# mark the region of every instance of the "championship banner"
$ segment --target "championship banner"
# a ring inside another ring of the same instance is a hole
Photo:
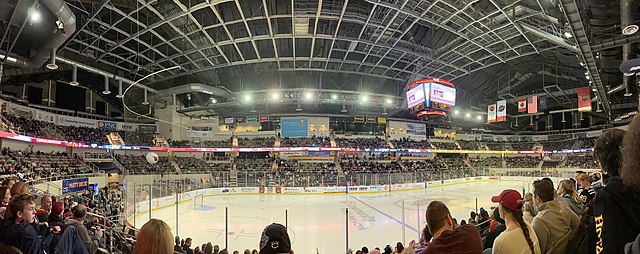
[[[518,98],[518,112],[521,113],[527,112],[527,98]]]
[[[507,113],[506,100],[502,100],[497,102],[497,122],[505,122]]]
[[[269,115],[260,115],[259,117],[259,121],[262,122],[268,122],[269,120]]]
[[[578,99],[578,111],[583,112],[587,111],[591,111],[591,102],[590,91],[590,87],[586,86],[587,87],[581,87],[577,89]]]
[[[376,123],[376,117],[371,117],[367,116],[366,118],[366,122],[369,123]]]
[[[528,114],[533,114],[538,113],[538,96],[536,95],[529,97],[527,99]]]
[[[488,114],[487,121],[488,123],[492,123],[496,122],[496,103],[494,102],[490,102],[488,105]]]
[[[378,117],[377,120],[379,124],[386,124],[387,120],[386,117]]]
[[[88,178],[81,178],[77,179],[63,180],[62,185],[62,193],[65,194],[70,193],[87,190],[89,183]]]
[[[359,123],[364,123],[365,121],[365,117],[363,116],[354,116],[354,122]]]

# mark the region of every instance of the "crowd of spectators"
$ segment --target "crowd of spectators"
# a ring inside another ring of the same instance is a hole
[[[431,147],[428,141],[426,140],[419,141],[406,138],[402,138],[397,140],[392,140],[390,141],[394,144],[395,148],[404,149],[427,149],[431,148]]]
[[[191,142],[188,140],[168,140],[170,147],[179,148],[188,148],[192,147]]]
[[[180,168],[182,173],[207,173],[214,172],[229,171],[231,167],[231,163],[225,163],[221,161],[207,161],[201,158],[197,158],[195,157],[175,157],[176,162]]]
[[[244,148],[253,148],[270,147],[274,147],[275,141],[275,137],[256,137],[254,138],[238,138],[238,146]]]
[[[509,168],[537,168],[540,162],[540,158],[539,157],[529,156],[508,156],[506,157],[505,158],[506,166]]]
[[[373,138],[336,138],[336,142],[338,147],[351,148],[387,148],[389,147],[386,141],[381,138],[375,137]]]
[[[330,137],[320,137],[312,136],[314,137],[306,138],[282,138],[281,141],[280,146],[283,147],[331,147]]]
[[[35,180],[43,178],[47,178],[55,180],[68,175],[73,175],[86,173],[90,173],[93,171],[81,163],[80,158],[70,158],[66,152],[57,152],[45,153],[38,151],[15,151],[8,147],[2,148],[2,156],[0,156],[0,175],[14,174],[25,180]]]
[[[588,169],[597,168],[598,166],[595,161],[593,157],[589,155],[568,155],[565,161],[564,166],[564,167],[577,168],[581,168]]]
[[[474,158],[469,158],[469,160],[472,165],[473,166],[477,168],[495,168],[502,167],[502,158],[494,156],[490,156],[492,157]]]

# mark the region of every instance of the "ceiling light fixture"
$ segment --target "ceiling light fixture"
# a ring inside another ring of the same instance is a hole
[[[42,17],[41,13],[36,9],[34,8],[33,7],[30,11],[30,19],[32,23],[39,23],[41,21]]]
[[[148,98],[147,89],[144,89],[144,102],[143,100],[142,105],[149,105],[150,103],[148,102]]]
[[[573,36],[570,32],[566,31],[568,32],[564,32],[564,36],[568,39],[573,37]]]
[[[109,89],[109,78],[106,74],[104,77],[104,91],[102,92],[104,95],[108,95],[112,92]]]
[[[388,104],[392,104],[393,102],[393,100],[391,99],[387,99],[386,102]]]
[[[118,95],[117,93],[116,98],[123,98],[122,89],[122,80],[118,80]]]
[[[49,63],[47,65],[46,63],[46,68],[50,70],[54,70],[58,69],[58,66],[55,61],[56,55],[56,50],[55,48],[51,48],[50,55]]]
[[[632,35],[636,33],[639,29],[639,26],[637,25],[628,25],[622,30],[622,34],[625,35]]]
[[[77,86],[80,84],[77,81],[77,66],[75,65],[73,65],[72,70],[72,80],[69,84],[72,86]]]

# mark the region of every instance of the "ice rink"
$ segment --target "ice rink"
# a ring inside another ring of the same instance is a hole
[[[429,202],[439,200],[447,204],[454,218],[468,220],[470,211],[476,210],[476,197],[479,207],[487,209],[496,205],[490,202],[490,197],[499,194],[503,189],[530,190],[530,182],[489,180],[478,182],[464,183],[417,190],[368,194],[264,195],[238,195],[210,196],[204,198],[204,206],[194,210],[193,201],[182,202],[178,209],[179,234],[182,238],[191,237],[193,241],[192,249],[207,242],[225,248],[225,208],[228,208],[228,246],[230,250],[258,249],[261,233],[265,226],[274,222],[288,225],[288,229],[294,251],[305,254],[310,253],[335,254],[344,253],[347,245],[346,226],[349,225],[348,246],[354,250],[366,246],[370,249],[377,247],[384,248],[387,243],[393,246],[399,241],[405,243],[418,238],[420,230],[425,225],[424,212]],[[175,235],[176,219],[176,206],[153,209],[151,217],[162,219],[171,226]],[[136,224],[139,228],[150,218],[147,213],[136,216]],[[348,219],[345,211],[348,207]]]

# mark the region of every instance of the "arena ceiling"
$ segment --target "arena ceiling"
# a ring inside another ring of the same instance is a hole
[[[621,35],[620,1],[602,0],[360,0],[150,0],[66,0],[76,17],[76,30],[56,49],[59,56],[134,80],[157,71],[176,66],[181,68],[156,74],[144,83],[148,86],[160,90],[195,82],[213,86],[222,86],[231,91],[283,88],[318,88],[373,92],[400,95],[408,82],[419,77],[437,77],[453,81],[459,88],[458,100],[462,106],[483,108],[486,102],[502,98],[513,101],[519,96],[531,94],[550,94],[556,108],[570,108],[576,100],[575,87],[592,84],[594,95],[604,102],[606,111],[625,112],[637,105],[637,100],[622,95],[626,87],[617,68],[622,60],[622,44],[632,44],[632,56],[638,56],[640,35],[626,36]],[[4,0],[0,18],[4,21],[2,50],[6,53],[12,41],[21,47],[13,47],[11,53],[27,56],[45,43],[47,29],[32,23],[23,24],[25,8],[43,5],[33,0]],[[631,3],[635,17],[629,22],[637,24],[638,0],[622,0]],[[50,12],[43,18],[53,24],[56,19]],[[636,86],[628,85],[630,91],[637,95]],[[69,73],[69,68],[60,68],[61,72]],[[94,90],[101,91],[101,85],[95,85]],[[615,88],[618,92],[607,93]]]

